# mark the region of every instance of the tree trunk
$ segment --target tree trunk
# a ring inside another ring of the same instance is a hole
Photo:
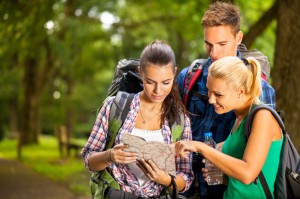
[[[300,63],[299,59],[300,55],[299,45],[300,31],[300,0],[279,0],[278,5],[278,20],[276,44],[274,66],[273,82],[276,92],[277,110],[284,110],[285,114],[285,125],[287,130],[290,134],[297,149],[300,150],[300,112],[300,85],[298,81],[300,76]]]
[[[8,137],[17,137],[15,136],[19,134],[19,128],[18,113],[17,100],[15,97],[13,100],[12,98],[9,104],[9,133]]]
[[[66,107],[66,126],[67,142],[69,143],[72,136],[73,130],[73,122],[74,118],[72,102],[73,88],[73,80],[72,71],[67,71],[65,79],[67,87],[66,96],[67,94],[67,101],[68,105]],[[69,18],[75,17],[74,16],[74,1],[72,0],[67,0],[65,4],[64,11],[65,16]],[[76,56],[76,54],[72,49],[71,52],[71,56]],[[66,35],[63,32],[63,37],[66,41],[68,39]],[[67,157],[71,156],[70,155],[70,150],[67,150]],[[67,70],[72,70],[71,66],[69,66]],[[66,27],[66,28],[70,29],[73,27],[67,26]],[[65,32],[69,31],[71,30],[65,30]]]
[[[69,102],[67,106],[66,107],[66,126],[67,142],[69,143],[72,136],[73,128],[73,122],[74,116],[73,111],[73,107],[71,101],[73,100],[71,100],[73,92],[73,83],[71,74],[69,74],[66,81],[67,83],[67,98]],[[70,155],[70,151],[68,149],[67,153],[67,157],[71,156]]]
[[[24,96],[23,112],[22,123],[22,127],[20,139],[21,145],[31,144],[34,143],[38,143],[39,125],[40,100],[40,96],[38,92],[38,84],[39,84],[37,76],[38,72],[38,67],[37,60],[28,57],[25,61],[24,64],[25,71],[24,76],[24,80],[23,82],[25,95]]]

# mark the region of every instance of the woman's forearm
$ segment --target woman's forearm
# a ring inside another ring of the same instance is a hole
[[[175,179],[175,180],[177,187],[178,191],[181,191],[185,189],[186,183],[184,179],[181,175],[177,175]]]
[[[175,182],[177,187],[177,190],[180,191],[184,190],[184,189],[186,185],[186,183],[184,179],[181,175],[176,175],[176,177],[174,179]],[[167,187],[171,189],[175,189],[174,188],[171,182],[171,176],[170,176],[167,184],[164,185],[163,183],[162,186],[163,184],[166,188]]]
[[[253,171],[253,167],[249,164],[243,160],[238,159],[225,154],[201,142],[193,142],[196,144],[197,150],[199,153],[203,155],[205,159],[209,160],[210,162],[216,166],[221,169],[224,174],[236,179],[246,184],[253,181],[258,174],[257,172],[257,174]]]
[[[93,153],[89,158],[88,161],[88,166],[90,170],[95,171],[99,171],[104,169],[112,163],[111,153],[111,149],[107,150],[106,151]]]

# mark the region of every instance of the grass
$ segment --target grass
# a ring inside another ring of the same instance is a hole
[[[48,177],[57,182],[67,186],[71,191],[77,194],[81,195],[90,196],[89,185],[89,180],[90,174],[84,166],[83,158],[75,157],[75,154],[73,154],[68,158],[61,158],[59,153],[57,139],[52,136],[41,136],[39,139],[40,144],[27,146],[22,147],[21,162],[28,166],[37,172]],[[8,159],[17,159],[17,140],[13,139],[5,139],[0,142],[0,157]],[[84,140],[79,141],[80,143],[84,143]]]

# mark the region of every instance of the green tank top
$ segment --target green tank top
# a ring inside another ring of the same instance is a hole
[[[227,190],[224,193],[223,198],[234,199],[244,199],[248,198],[251,199],[266,198],[264,191],[261,184],[259,180],[257,184],[253,183],[247,185],[233,178],[229,177],[228,186]],[[283,138],[272,142],[267,158],[262,170],[267,182],[272,194],[274,191],[274,185],[279,164],[281,148],[282,148]],[[246,145],[246,140],[243,132],[245,120],[247,116],[246,116],[237,129],[234,134],[230,133],[224,144],[222,148],[222,152],[229,155],[239,159],[242,159]]]

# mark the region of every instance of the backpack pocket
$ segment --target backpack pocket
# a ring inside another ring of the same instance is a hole
[[[120,186],[119,185],[108,171],[106,169],[99,172],[94,172],[91,177],[90,182],[90,186],[91,194],[93,199],[104,199],[105,197],[105,190],[109,187],[119,190],[120,190]]]

